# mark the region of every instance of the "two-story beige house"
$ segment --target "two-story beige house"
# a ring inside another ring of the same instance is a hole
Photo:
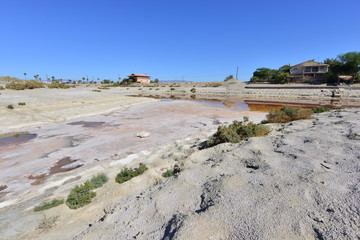
[[[128,76],[128,78],[133,80],[134,82],[141,83],[146,83],[146,84],[150,83],[150,76],[145,74],[140,74],[132,73],[132,74]]]
[[[293,66],[292,65],[290,70],[290,74],[292,78],[292,82],[307,83],[322,83],[326,82],[326,77],[325,73],[329,72],[328,71],[328,64],[320,63],[313,61],[315,60],[310,60]]]

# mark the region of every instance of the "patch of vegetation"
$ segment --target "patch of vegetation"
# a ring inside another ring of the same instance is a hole
[[[95,89],[91,91],[95,92],[101,92],[101,90]]]
[[[35,212],[47,210],[51,208],[56,207],[64,203],[64,200],[62,199],[55,199],[49,202],[45,202],[40,205],[35,207],[34,210]]]
[[[18,105],[23,106],[27,105],[26,104],[25,102],[19,102]]]
[[[6,87],[7,89],[18,90],[32,89],[39,88],[44,88],[45,86],[45,84],[41,82],[34,80],[28,80],[30,81],[13,82],[6,84]]]
[[[194,88],[193,87],[190,91],[190,92],[195,93],[196,93],[196,89]]]
[[[329,111],[333,110],[331,108],[327,108],[325,107],[322,106],[314,108],[311,109],[313,113],[320,113]]]
[[[171,89],[170,87],[170,91],[174,91],[176,89],[172,87]]]
[[[14,106],[11,104],[6,107],[9,109],[14,109]]]
[[[234,78],[233,75],[228,75],[224,80],[225,82]]]
[[[133,178],[134,177],[138,176],[144,173],[147,169],[146,165],[142,163],[140,163],[138,168],[134,169],[129,168],[131,169],[126,168],[122,169],[120,173],[118,173],[115,179],[116,182],[119,183],[123,183]]]
[[[285,123],[297,120],[306,119],[310,119],[313,113],[313,111],[311,110],[298,108],[288,107],[284,107],[279,110],[276,110],[272,109],[266,117],[267,118],[265,122],[268,123]]]
[[[59,218],[59,216],[58,215],[50,217],[49,218],[44,215],[42,219],[38,220],[38,224],[37,229],[40,233],[47,232],[56,225],[56,223]]]
[[[98,89],[105,90],[111,89],[108,87],[98,87]]]
[[[76,209],[84,206],[92,202],[92,198],[96,197],[96,193],[92,191],[94,187],[91,181],[87,180],[84,184],[75,186],[71,191],[66,201],[66,205],[71,209]]]
[[[137,89],[140,90],[142,90],[142,88]]]
[[[210,138],[207,142],[206,147],[208,148],[217,145],[221,143],[231,142],[232,143],[236,143],[248,138],[253,137],[265,136],[271,131],[269,127],[264,125],[258,125],[252,122],[248,122],[248,118],[244,118],[244,121],[235,121],[231,124],[227,126],[219,126],[217,132],[212,136]]]
[[[169,169],[165,172],[164,172],[162,176],[166,178],[174,176],[174,170],[173,169]]]
[[[101,187],[109,180],[106,174],[104,173],[99,173],[99,174],[93,177],[92,178],[90,181],[92,184],[94,188],[99,188]]]
[[[2,86],[0,86],[0,90],[4,90],[6,89]]]
[[[70,88],[70,86],[66,84],[58,82],[54,82],[50,84],[49,83],[48,88],[55,88],[66,89]]]
[[[196,99],[196,96],[197,95],[193,94],[190,96],[192,99]]]
[[[157,88],[155,90],[157,91],[161,89]]]

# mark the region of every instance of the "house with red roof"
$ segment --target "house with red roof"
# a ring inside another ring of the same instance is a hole
[[[143,83],[147,84],[150,83],[150,76],[145,74],[141,74],[133,73],[127,77],[130,79],[134,81],[133,82],[139,83]]]

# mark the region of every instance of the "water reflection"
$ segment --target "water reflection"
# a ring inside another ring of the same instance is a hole
[[[0,134],[0,146],[17,145],[31,140],[37,137],[37,134],[33,134],[28,132],[19,132],[17,133],[12,133],[4,134]]]

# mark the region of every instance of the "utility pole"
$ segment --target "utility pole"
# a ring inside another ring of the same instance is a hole
[[[239,67],[237,65],[236,78],[237,80],[238,78],[238,69]]]

